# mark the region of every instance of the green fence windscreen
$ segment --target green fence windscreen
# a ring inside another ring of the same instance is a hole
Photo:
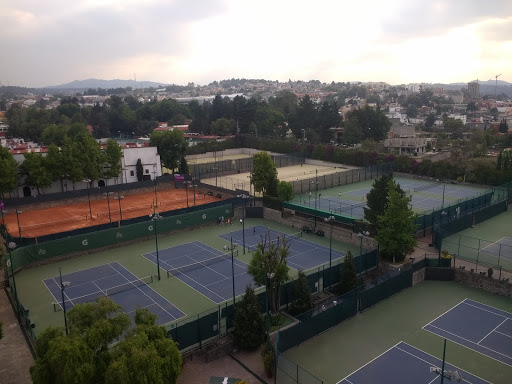
[[[337,222],[341,222],[347,224],[353,224],[356,219],[351,217],[338,214],[330,212],[312,208],[307,206],[304,206],[297,204],[287,202],[283,202],[282,207],[309,215],[314,216],[323,217],[321,218],[326,218],[330,216],[334,216]]]
[[[84,252],[140,238],[151,236],[155,235],[155,222],[151,221],[144,222],[130,225],[71,237],[38,244],[30,245],[17,249],[12,252],[12,256],[14,268],[17,269],[31,262],[78,252]],[[222,206],[161,219],[156,222],[156,231],[160,233],[181,229],[193,226],[216,221],[219,216],[233,216],[233,208],[232,204]]]

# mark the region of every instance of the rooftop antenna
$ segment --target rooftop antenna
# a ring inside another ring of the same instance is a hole
[[[501,77],[501,74],[499,74],[495,76],[496,81],[495,86],[495,102],[497,108],[497,80],[500,75]]]

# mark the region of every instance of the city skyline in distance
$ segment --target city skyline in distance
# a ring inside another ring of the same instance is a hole
[[[147,79],[161,81],[165,84],[185,85],[189,82],[204,85],[216,80],[234,78],[277,80],[281,82],[296,80],[383,82],[390,84],[429,83],[465,83],[477,79],[492,80],[500,73],[499,80],[512,82],[512,73],[509,68],[512,61],[512,3],[504,0],[490,0],[485,3],[467,0],[463,5],[446,1],[411,1],[404,0],[348,2],[329,0],[321,0],[313,6],[309,2],[282,0],[278,2],[266,0],[255,3],[238,2],[233,0],[213,0],[206,2],[199,0],[85,0],[79,3],[71,3],[60,0],[37,2],[29,0],[8,0],[1,7],[0,20],[5,32],[0,35],[0,49],[3,53],[0,75],[0,84],[33,87],[44,87],[80,79]]]

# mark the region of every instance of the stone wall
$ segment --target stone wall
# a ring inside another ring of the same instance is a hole
[[[413,286],[424,281],[425,279],[425,268],[423,268],[413,273],[413,277],[412,284]]]
[[[264,210],[264,218],[294,228],[299,232],[303,226],[314,227],[314,222],[303,217],[293,215],[284,218],[280,211],[270,209],[265,207]],[[333,224],[333,239],[358,246],[360,245],[360,239],[358,238],[356,233],[349,229],[338,227]],[[330,235],[330,224],[324,222],[323,218],[318,218],[317,221],[316,230],[320,229],[324,231],[326,237]],[[374,239],[367,237],[363,237],[363,248],[368,249],[372,249],[377,247],[377,243]]]
[[[469,271],[456,268],[455,271],[455,277],[454,281],[456,281],[466,285],[504,296],[512,298],[512,284],[508,282],[503,281],[499,281],[495,279],[491,278],[486,275],[482,275]]]

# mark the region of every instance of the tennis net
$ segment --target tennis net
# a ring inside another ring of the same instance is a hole
[[[282,240],[284,237],[287,241],[289,246],[290,245],[296,240],[302,238],[302,231],[300,231],[292,234],[287,234],[279,233],[275,234],[272,232],[270,233],[276,237],[269,242],[268,240],[267,243],[267,248],[269,244],[271,244],[276,245],[277,243],[282,244]],[[246,246],[249,252],[255,252],[258,248],[258,246],[261,242],[257,244],[247,244]]]
[[[167,277],[176,276],[210,265],[218,263],[225,261],[231,262],[231,252],[227,253],[224,253],[205,260],[199,261],[179,267],[173,268],[166,270],[167,274]],[[238,256],[238,249],[233,249],[233,256],[236,257]]]
[[[414,192],[419,192],[417,191],[425,190],[431,188],[435,188],[433,187],[439,186],[439,183],[435,182],[437,183],[434,183],[418,187],[414,188]]]
[[[120,285],[104,289],[100,289],[100,290],[86,295],[65,299],[66,306],[70,308],[77,304],[81,304],[91,302],[96,300],[102,297],[108,297],[124,291],[132,289],[141,287],[153,282],[153,276],[149,276],[132,281],[129,281]],[[55,312],[62,310],[62,301],[52,303],[54,311]]]

